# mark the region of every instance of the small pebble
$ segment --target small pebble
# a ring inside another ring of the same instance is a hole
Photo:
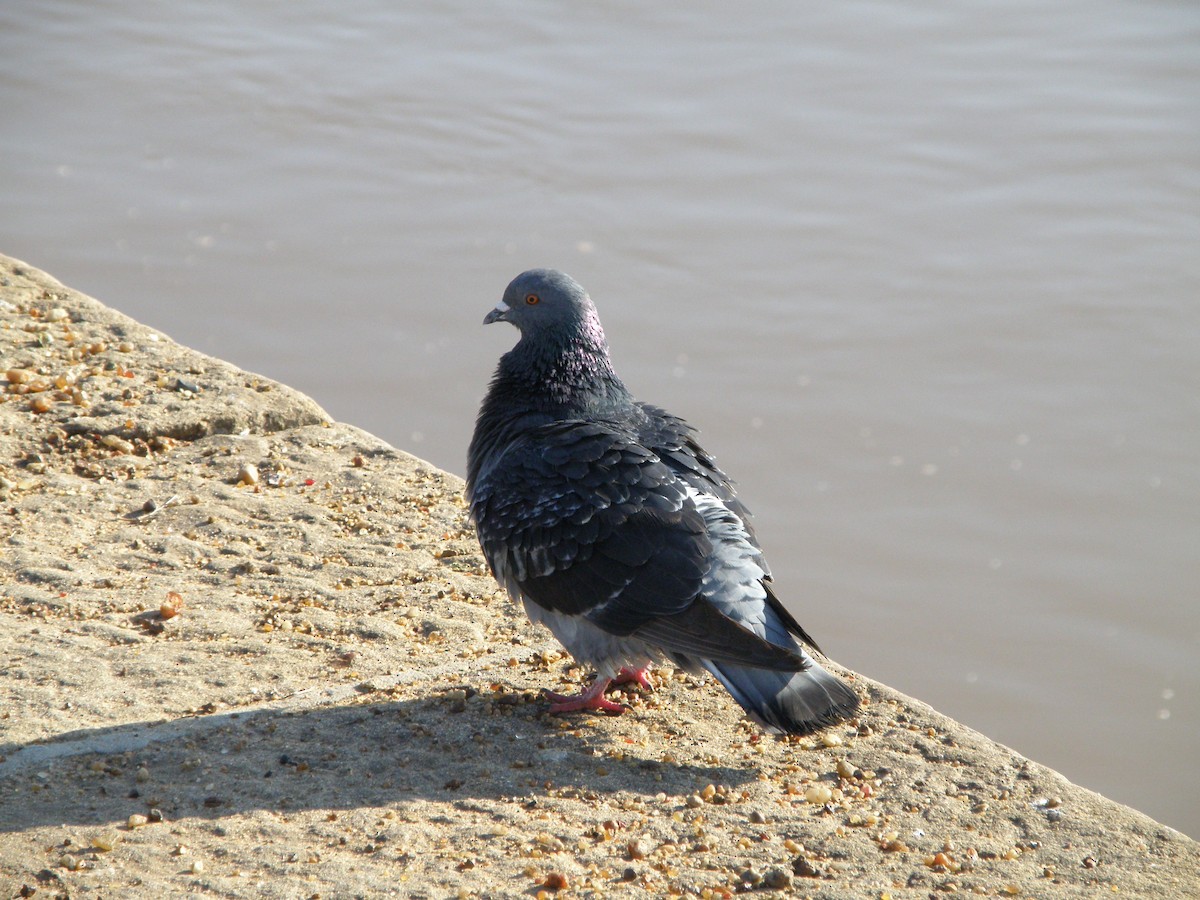
[[[555,853],[565,851],[565,845],[563,841],[555,836],[547,833],[541,833],[535,839],[537,844],[541,847]]]
[[[545,878],[543,882],[543,887],[555,891],[567,889],[569,886],[569,880],[566,875],[559,872],[550,872]]]
[[[830,748],[841,745],[843,742],[841,736],[835,733],[827,732],[821,736],[821,742],[826,748]]]
[[[101,436],[101,443],[109,449],[121,454],[132,454],[135,448],[132,443],[116,435],[109,434]]]
[[[169,619],[178,615],[182,612],[184,605],[183,597],[176,592],[172,591],[167,593],[165,600],[160,605],[159,613],[161,618],[165,619]]]
[[[826,785],[816,784],[808,787],[805,792],[805,801],[812,804],[824,804],[829,803],[832,799],[832,789]]]
[[[205,867],[203,861],[199,860],[194,860],[191,866],[191,872],[195,875],[200,875],[205,871]]]
[[[634,860],[641,860],[646,858],[650,852],[649,843],[640,838],[629,841],[626,848],[630,858]]]
[[[148,824],[148,817],[143,814],[131,814],[127,820],[127,827],[131,829],[139,828]]]
[[[118,841],[118,837],[112,833],[107,832],[97,835],[92,838],[91,845],[102,852],[109,852],[113,850]]]
[[[751,823],[758,824],[765,824],[767,820],[765,816],[758,810],[752,810],[749,815],[748,818]]]
[[[798,876],[809,878],[819,878],[822,874],[820,870],[814,866],[804,857],[798,857],[793,863],[793,873]]]
[[[777,868],[772,868],[763,876],[763,884],[766,888],[776,890],[784,890],[792,887],[793,881],[792,875],[781,869]]]
[[[691,794],[686,799],[686,805],[690,808],[700,808],[703,804],[703,799],[697,794]]]
[[[238,483],[244,485],[258,485],[260,478],[257,467],[252,464],[247,464],[242,465],[239,469],[238,476]]]

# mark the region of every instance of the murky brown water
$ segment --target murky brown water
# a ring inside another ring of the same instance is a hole
[[[287,3],[13,2],[0,7],[0,246],[184,342],[306,390],[335,415],[459,473],[476,406],[496,358],[516,335],[477,324],[513,274],[537,264],[570,270],[598,300],[620,370],[637,393],[691,418],[745,490],[785,595],[836,659],[919,697],[1078,781],[1200,837],[1200,205],[1200,7],[1188,2],[936,3],[708,4],[673,13],[632,4],[466,3]]]

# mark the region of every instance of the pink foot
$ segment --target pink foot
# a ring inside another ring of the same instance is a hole
[[[553,714],[596,709],[611,715],[619,715],[627,709],[623,705],[607,699],[604,695],[611,685],[633,683],[646,690],[653,691],[653,686],[647,676],[648,666],[635,668],[626,666],[621,668],[615,678],[611,679],[598,677],[579,695],[570,696],[548,691],[544,692],[552,702],[549,711]]]
[[[597,677],[588,688],[579,695],[571,696],[545,691],[552,703],[548,711],[553,714],[594,709],[600,710],[610,715],[619,715],[625,711],[625,706],[606,699],[603,695],[611,683],[611,679]]]
[[[653,691],[654,687],[647,677],[649,667],[647,666],[636,668],[626,666],[621,668],[617,675],[613,680],[613,683],[620,684],[633,683],[648,691]]]

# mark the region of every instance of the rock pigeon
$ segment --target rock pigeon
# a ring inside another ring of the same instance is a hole
[[[468,454],[467,499],[483,553],[497,581],[522,603],[531,620],[545,624],[577,661],[598,670],[592,685],[575,698],[552,694],[552,713],[591,708],[619,714],[624,708],[603,696],[612,682],[635,681],[646,687],[646,667],[664,659],[689,672],[709,671],[753,719],[773,733],[808,734],[853,715],[860,699],[845,682],[823,669],[806,650],[817,646],[776,597],[765,558],[732,483],[698,443],[692,426],[660,408],[635,400],[614,370],[596,308],[584,289],[564,272],[535,268],[516,277],[483,323],[508,322],[520,329],[519,343],[503,355],[480,409]]]

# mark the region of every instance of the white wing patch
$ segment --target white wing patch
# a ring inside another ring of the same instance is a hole
[[[743,521],[718,498],[687,485],[688,495],[704,518],[708,535],[713,546],[708,570],[702,582],[702,593],[721,613],[764,638],[780,644],[780,634],[767,634],[766,593],[761,581],[768,574],[759,563],[761,552],[751,540]],[[793,643],[784,635],[784,645]]]

